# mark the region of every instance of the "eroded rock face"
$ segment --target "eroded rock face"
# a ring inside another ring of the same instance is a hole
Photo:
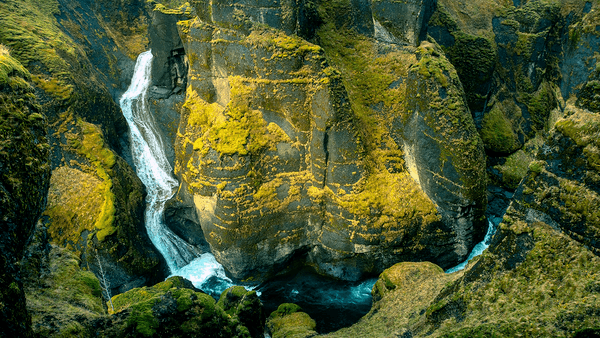
[[[256,8],[240,2],[226,5],[213,2],[212,12],[207,10],[208,3],[194,2],[199,18],[179,22],[180,33],[189,63],[188,86],[176,144],[176,173],[181,179],[182,187],[173,201],[189,206],[192,200],[205,238],[217,258],[235,278],[266,277],[281,270],[294,257],[305,256],[306,262],[321,273],[354,281],[366,274],[373,274],[400,260],[433,260],[446,267],[462,259],[484,232],[483,212],[485,205],[482,144],[476,132],[464,99],[464,93],[453,69],[439,48],[430,43],[419,49],[423,57],[415,58],[415,50],[358,36],[354,42],[373,46],[363,50],[376,51],[388,82],[378,90],[390,100],[382,101],[376,97],[360,101],[353,90],[348,94],[345,60],[341,60],[342,73],[330,66],[322,48],[290,35],[286,23],[273,23],[277,29],[253,23]],[[290,6],[268,2],[273,10],[261,9],[266,16],[282,18]],[[234,22],[216,20],[224,10],[235,11],[245,20]],[[318,30],[319,38],[334,42],[331,32]],[[326,20],[336,6],[320,8]],[[373,119],[369,121],[362,109],[373,110]],[[436,122],[449,124],[446,128],[432,127]],[[419,94],[408,87],[430,90]],[[446,103],[451,106],[449,113],[441,109]],[[433,173],[443,170],[442,176]]]

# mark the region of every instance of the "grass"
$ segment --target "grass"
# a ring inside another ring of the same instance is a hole
[[[54,15],[59,13],[58,2],[54,0],[47,1],[29,0],[20,1],[12,0],[0,2],[0,12],[4,14],[0,20],[0,42],[10,48],[13,52],[13,56],[18,60],[34,74],[33,81],[49,93],[58,99],[68,99],[72,93],[72,84],[73,78],[70,73],[70,67],[65,59],[76,59],[79,55],[74,47],[75,43],[61,31]],[[42,74],[52,74],[50,79]]]

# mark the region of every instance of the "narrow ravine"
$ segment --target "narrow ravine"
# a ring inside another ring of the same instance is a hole
[[[488,248],[491,241],[491,239],[495,232],[497,227],[495,224],[488,220],[488,228],[484,240],[475,245],[467,259],[454,267],[450,268],[445,271],[447,273],[451,273],[459,271],[465,268],[469,261],[474,258],[482,254],[484,250]]]

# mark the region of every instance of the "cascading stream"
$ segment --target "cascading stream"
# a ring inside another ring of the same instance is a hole
[[[156,130],[156,124],[152,115],[147,107],[147,93],[150,83],[152,54],[150,50],[138,56],[131,84],[120,100],[120,105],[124,115],[130,127],[134,162],[138,176],[147,188],[147,205],[145,213],[146,226],[150,239],[164,257],[172,273],[184,266],[197,257],[195,248],[184,241],[167,228],[163,221],[163,214],[166,201],[172,197],[178,185],[177,180],[171,176],[172,169],[164,152],[164,146]]]
[[[231,280],[226,276],[223,266],[219,264],[211,253],[200,254],[195,247],[180,238],[165,225],[163,219],[165,204],[174,194],[178,186],[178,182],[172,175],[172,168],[167,159],[163,142],[160,137],[155,120],[147,106],[147,94],[151,81],[151,71],[152,55],[150,50],[138,56],[130,86],[120,99],[120,106],[131,130],[132,149],[134,162],[138,176],[147,188],[145,219],[146,229],[152,242],[165,259],[172,275],[182,276],[188,279],[197,287],[210,294],[217,295],[228,287],[233,285]]]
[[[470,254],[466,260],[456,266],[449,269],[444,272],[448,273],[452,273],[464,269],[470,260],[482,254],[484,250],[488,248],[491,241],[491,239],[494,234],[496,230],[496,225],[488,220],[488,229],[486,233],[485,237],[483,241],[478,243],[472,250]]]

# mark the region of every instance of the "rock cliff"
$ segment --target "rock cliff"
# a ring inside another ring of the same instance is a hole
[[[475,129],[457,73],[434,42],[425,42],[417,49],[432,6],[428,1],[406,4],[420,15],[415,22],[397,27],[398,43],[380,39],[373,23],[373,15],[355,16],[362,7],[373,13],[383,13],[385,2],[310,2],[316,17],[303,21],[302,9],[289,2],[266,1],[258,5],[242,1],[230,3],[195,1],[196,18],[177,23],[189,66],[188,85],[176,142],[176,173],[183,183],[172,205],[189,205],[193,201],[198,217],[195,226],[200,227],[216,258],[237,278],[266,278],[287,265],[293,257],[302,257],[320,273],[354,281],[365,275],[381,272],[384,267],[398,260],[433,260],[446,267],[462,259],[485,232],[484,210],[486,202],[482,144]],[[291,33],[308,31],[303,26],[320,21],[313,44]],[[405,6],[391,1],[387,6]]]

